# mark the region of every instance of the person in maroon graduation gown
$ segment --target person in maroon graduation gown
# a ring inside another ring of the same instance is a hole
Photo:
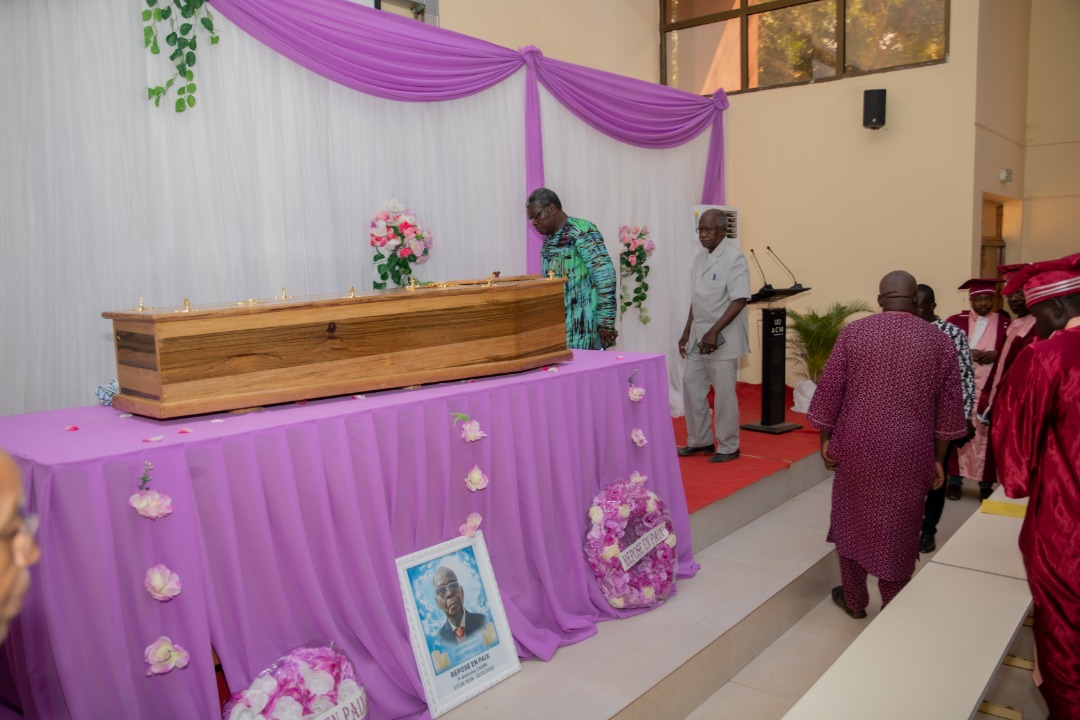
[[[1080,253],[1059,260],[1037,263],[1020,273],[1009,285],[1023,285],[1026,302],[1036,320],[1036,331],[1043,339],[1021,350],[995,399],[991,429],[997,456],[999,477],[1009,497],[1030,497],[1019,540],[1035,608],[1034,633],[1037,660],[1036,675],[1053,720],[1080,719],[1080,368]]]
[[[976,407],[976,414],[981,421],[988,425],[993,402],[1006,374],[1021,350],[1036,339],[1035,326],[1035,318],[1027,308],[1021,285],[1009,285],[1009,292],[1002,291],[1014,316],[1007,328],[1004,343],[1000,352],[992,367],[989,389],[983,392]],[[1019,271],[1029,266],[1030,262],[1021,264],[999,265],[998,269],[1006,283]],[[992,456],[992,445],[990,451]]]
[[[971,311],[951,316],[946,320],[966,332],[975,370],[976,392],[977,406],[984,392],[988,392],[992,368],[1004,345],[1006,332],[1010,320],[1008,314],[992,312],[997,292],[998,279],[971,279],[962,284],[959,289],[968,289]],[[967,478],[978,482],[981,500],[991,495],[996,473],[993,467],[987,465],[988,432],[986,427],[971,417],[977,434],[959,449],[949,464],[949,473],[946,497],[951,500],[960,500],[963,479]]]
[[[826,541],[836,543],[843,585],[833,589],[832,600],[851,617],[863,618],[868,601],[867,573],[878,577],[884,608],[911,578],[919,552],[920,529],[927,492],[944,483],[943,461],[949,442],[967,435],[956,350],[951,340],[931,324],[914,315],[916,280],[907,272],[895,271],[881,279],[878,301],[884,312],[851,322],[840,333],[809,407],[808,419],[821,433],[821,454],[827,468],[834,471],[830,527]]]

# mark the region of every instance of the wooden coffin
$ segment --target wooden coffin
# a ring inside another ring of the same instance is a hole
[[[342,296],[293,298],[286,295],[268,301],[249,300],[225,305],[150,309],[103,313],[113,324],[120,391],[112,401],[121,410],[160,419],[525,370],[572,358],[565,342],[564,280],[530,276],[481,281],[466,281]]]

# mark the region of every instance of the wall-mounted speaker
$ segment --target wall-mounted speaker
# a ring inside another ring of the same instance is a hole
[[[863,127],[876,130],[884,127],[886,123],[886,89],[864,90]]]

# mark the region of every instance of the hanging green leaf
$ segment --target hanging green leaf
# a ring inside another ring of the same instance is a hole
[[[178,77],[183,82],[177,89],[177,100],[174,106],[176,113],[195,106],[193,94],[196,90],[192,68],[197,62],[198,33],[203,32],[209,33],[211,45],[217,44],[220,39],[216,34],[213,16],[204,0],[167,0],[158,7],[158,0],[146,0],[147,9],[140,10],[140,15],[146,24],[144,28],[144,46],[154,55],[160,54],[157,22],[167,21],[170,26],[162,30],[167,47],[173,48],[168,57],[176,73],[165,84],[148,88],[148,99],[160,107],[160,100],[170,89]],[[173,7],[179,12],[173,14]]]

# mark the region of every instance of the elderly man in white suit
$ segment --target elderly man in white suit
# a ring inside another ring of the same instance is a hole
[[[691,304],[688,319],[679,343],[680,355],[686,359],[683,388],[688,438],[688,444],[678,451],[681,456],[712,452],[709,462],[726,462],[739,458],[739,422],[736,381],[739,358],[749,351],[748,326],[746,305],[751,295],[748,265],[744,255],[731,243],[723,242],[726,236],[726,218],[722,210],[710,209],[700,215],[697,231],[703,251],[696,256],[691,269]],[[710,426],[707,396],[710,385],[714,390],[714,422]]]

